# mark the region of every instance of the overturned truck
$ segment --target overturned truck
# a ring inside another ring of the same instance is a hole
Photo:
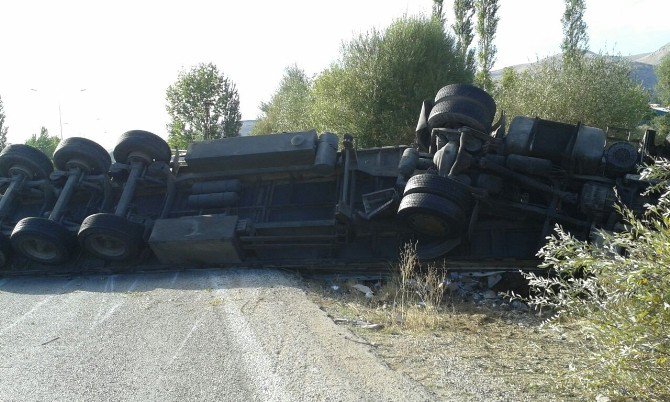
[[[374,270],[396,260],[402,243],[416,242],[418,256],[425,260],[445,260],[449,269],[531,269],[537,266],[536,253],[558,222],[576,236],[585,239],[598,230],[615,230],[621,221],[614,207],[617,200],[638,211],[647,200],[639,194],[648,186],[636,173],[641,161],[653,154],[653,132],[648,132],[640,145],[622,141],[609,142],[602,129],[525,117],[514,117],[506,133],[504,119],[493,125],[496,106],[489,94],[470,85],[449,85],[421,105],[415,145],[356,149],[354,138],[313,131],[230,138],[191,144],[185,154],[172,153],[165,140],[150,132],[135,130],[122,134],[111,156],[103,147],[82,137],[62,140],[51,159],[27,145],[9,145],[0,154],[0,224],[0,275],[65,274],[88,272],[118,272],[224,266],[266,266],[334,270]]]

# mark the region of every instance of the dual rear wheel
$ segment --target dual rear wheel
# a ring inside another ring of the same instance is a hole
[[[40,217],[28,217],[19,221],[15,226],[10,237],[12,247],[27,258],[40,263],[54,265],[63,263],[69,259],[77,244],[76,234],[58,221]],[[98,144],[85,138],[71,137],[60,142],[53,155],[54,164],[58,170],[71,172],[68,174],[76,174],[70,170],[77,169],[84,174],[97,175],[106,173],[111,165],[111,157],[107,151]],[[32,163],[43,165],[42,156],[35,159]],[[69,197],[63,190],[58,197]],[[45,169],[41,169],[39,177],[44,177]]]
[[[468,225],[472,202],[472,198],[467,186],[450,178],[429,174],[422,174],[411,177],[407,184],[398,211],[398,215],[419,238],[419,244],[417,250],[418,258],[427,259],[438,258],[458,245]]]
[[[98,258],[109,261],[125,261],[137,256],[144,246],[144,237],[145,225],[126,219],[125,212],[119,215],[106,213],[100,213],[89,216],[83,221],[78,234],[79,243],[88,252]],[[117,162],[127,164],[137,161],[147,164],[154,162],[169,162],[171,157],[171,151],[168,144],[160,137],[152,133],[141,130],[133,130],[122,134],[113,152],[114,157]]]

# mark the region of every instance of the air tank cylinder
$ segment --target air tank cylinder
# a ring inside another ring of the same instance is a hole
[[[191,194],[208,194],[215,193],[234,192],[239,193],[241,190],[241,182],[238,180],[232,179],[234,180],[225,180],[209,181],[197,182],[192,185],[191,190]]]
[[[334,170],[337,162],[338,138],[336,134],[325,132],[319,138],[314,165],[314,169],[317,173],[325,175],[331,174]]]

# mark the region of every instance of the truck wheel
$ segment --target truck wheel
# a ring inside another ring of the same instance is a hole
[[[113,214],[99,213],[87,217],[82,223],[78,236],[79,241],[82,247],[93,255],[104,260],[113,261],[124,261],[136,256],[139,252],[144,242],[143,238],[144,230],[144,226],[140,224],[126,220],[125,218]]]
[[[8,238],[4,234],[0,234],[0,267],[4,267],[9,261],[11,254],[11,244]]]
[[[49,157],[39,150],[30,146],[22,144],[11,144],[4,148],[0,154],[0,176],[5,177],[11,177],[15,171],[21,171],[26,173],[31,180],[34,179],[38,180],[47,179],[53,170],[53,166]]]
[[[73,234],[57,222],[43,218],[35,217],[27,217],[18,222],[13,231],[10,238],[14,249],[28,258],[35,261],[46,264],[54,265],[62,263],[68,260],[72,251],[76,245]]]
[[[461,244],[461,239],[457,237],[455,238],[446,239],[424,238],[419,238],[417,242],[416,254],[420,261],[425,261],[425,262],[437,260],[453,250]]]
[[[433,194],[452,201],[456,203],[464,210],[469,210],[472,206],[472,198],[468,189],[464,184],[452,179],[433,174],[420,174],[411,177],[407,183],[404,191],[404,195],[419,193],[424,193]]]
[[[458,237],[464,231],[466,219],[465,214],[462,209],[456,203],[452,201],[433,194],[416,193],[406,195],[402,199],[398,211],[398,216],[405,221],[410,228],[417,233],[433,237],[448,238]]]
[[[160,137],[150,132],[141,130],[131,130],[121,135],[118,142],[113,151],[114,158],[116,162],[124,163],[128,163],[133,154],[141,154],[144,158],[148,159],[147,162],[156,161],[169,162],[172,156],[170,148],[166,141]]]
[[[494,116],[490,114],[486,107],[478,102],[465,98],[458,98],[456,99],[447,99],[435,105],[431,111],[428,122],[431,127],[436,128],[440,127],[455,128],[462,126],[467,126],[479,131],[486,133],[490,131]]]
[[[466,98],[472,101],[478,102],[480,104],[485,107],[489,115],[493,117],[496,112],[496,105],[494,99],[485,91],[473,85],[461,84],[454,84],[443,87],[438,91],[433,103],[437,104],[445,100],[452,99]]]
[[[55,151],[53,157],[54,163],[57,169],[65,171],[73,167],[80,167],[85,170],[90,174],[107,174],[111,165],[111,157],[107,151],[101,146],[95,142],[85,138],[75,137],[70,137],[61,141]]]

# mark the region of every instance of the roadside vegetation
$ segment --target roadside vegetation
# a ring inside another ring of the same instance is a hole
[[[548,308],[556,312],[548,322],[548,326],[556,328],[567,322],[578,323],[581,335],[579,339],[581,347],[590,348],[589,365],[579,372],[571,373],[574,380],[583,382],[594,395],[601,393],[617,398],[670,400],[670,291],[670,161],[661,160],[643,172],[643,177],[660,181],[648,191],[660,194],[659,202],[648,206],[645,213],[639,217],[623,207],[620,211],[626,223],[620,232],[601,233],[602,244],[592,244],[578,240],[558,228],[556,233],[539,253],[544,259],[544,266],[555,274],[548,278],[527,274],[533,294],[526,301],[539,308]]]
[[[665,107],[670,108],[670,54],[664,57],[656,70],[658,81],[655,93],[657,103],[658,102]],[[652,121],[652,125],[658,132],[661,138],[666,136],[670,138],[670,113],[660,116],[656,116]]]
[[[649,111],[648,101],[650,97],[641,86],[630,79],[630,66],[623,59],[600,55],[585,56],[573,55],[572,61],[568,63],[559,58],[552,58],[542,61],[531,69],[519,73],[510,68],[505,70],[495,92],[495,96],[499,109],[504,111],[510,119],[515,116],[530,116],[573,124],[579,123],[600,128],[604,130],[608,127],[630,129],[637,127]]]

